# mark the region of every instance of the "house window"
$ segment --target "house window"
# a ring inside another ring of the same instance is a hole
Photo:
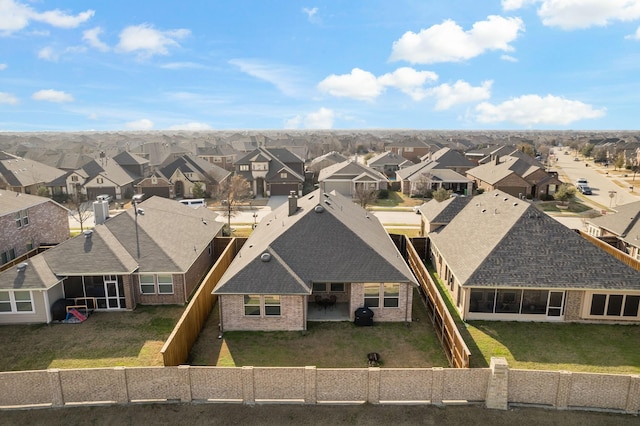
[[[150,274],[140,274],[139,277],[141,293],[144,294],[155,294],[155,279],[154,275]]]
[[[71,177],[71,181],[74,182],[78,182],[79,178],[77,175],[72,175]]]
[[[5,252],[0,253],[0,260],[1,260],[0,264],[3,264],[8,262],[16,258],[15,248],[11,248]]]
[[[331,288],[331,292],[343,292],[345,291],[345,287],[344,283],[332,283],[330,284]]]
[[[620,317],[631,317],[636,318],[638,317],[640,302],[640,296],[634,295],[608,294],[593,294],[590,309],[590,315],[595,316]]]
[[[161,275],[160,274],[157,276],[158,282],[158,294],[173,294],[173,279],[172,275],[165,274]]]
[[[5,312],[33,312],[33,305],[30,291],[15,291],[13,292],[0,292],[0,313]]]
[[[406,147],[404,150],[407,152],[413,152],[414,150],[414,148],[412,147]]]
[[[17,228],[23,228],[21,227],[26,226],[30,223],[29,222],[28,210],[22,210],[18,212],[16,212],[16,214],[15,219]]]
[[[157,178],[155,175],[151,177],[151,182],[153,185],[157,185]]]
[[[313,283],[312,288],[313,293],[322,293],[326,292],[326,283]]]
[[[344,292],[345,287],[344,283],[313,283],[312,289],[313,293],[340,292]],[[327,286],[330,286],[328,291]]]
[[[282,179],[286,179],[288,176],[289,175],[285,172],[281,172],[283,173],[280,173],[280,178]]]
[[[244,295],[244,308],[245,316],[281,316],[281,303],[279,295],[266,295],[262,296],[258,295]]]
[[[399,297],[400,285],[396,283],[388,283],[383,285],[384,298],[383,305],[385,307],[399,307]]]
[[[372,307],[377,308],[380,304],[380,284],[364,284],[364,302],[365,306],[370,308]]]
[[[26,246],[26,250],[29,251],[33,250],[34,247],[33,240],[28,240]]]
[[[244,308],[245,316],[260,316],[260,295],[244,295]]]
[[[103,182],[104,182],[102,177],[98,177],[96,180],[97,183],[99,184],[103,184]]]
[[[214,163],[218,163],[222,162],[222,159],[219,157],[213,157],[213,161]]]
[[[239,170],[242,171],[249,171],[249,165],[241,164],[243,165],[239,165]]]

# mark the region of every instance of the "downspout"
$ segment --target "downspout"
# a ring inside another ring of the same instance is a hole
[[[46,312],[46,320],[47,324],[51,323],[52,321],[50,309],[48,292],[45,289],[41,292],[43,293],[45,306]]]
[[[407,288],[405,295],[405,323],[409,324],[408,323],[408,312],[409,294],[409,290],[411,287],[410,283],[409,285],[406,286]]]
[[[218,307],[219,311],[219,322],[218,326],[219,328],[218,339],[222,339],[223,333],[223,316],[222,311],[223,313],[222,306],[222,298],[219,296],[217,296]]]

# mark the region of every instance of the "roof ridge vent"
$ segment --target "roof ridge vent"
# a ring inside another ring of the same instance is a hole
[[[265,252],[260,256],[260,260],[265,263],[270,261],[271,259],[271,254],[267,252]]]
[[[89,230],[91,229],[83,231],[83,236],[84,234],[85,238],[91,238],[92,234],[93,234],[93,230]]]
[[[17,268],[18,273],[23,272],[24,272],[28,265],[28,263],[24,262],[22,262],[16,265],[16,270]]]

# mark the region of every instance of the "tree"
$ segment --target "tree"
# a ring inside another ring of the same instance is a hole
[[[625,162],[624,155],[623,153],[619,153],[617,157],[616,158],[614,165],[615,169],[621,169],[624,165]]]
[[[534,157],[535,153],[533,145],[532,145],[528,143],[522,143],[517,146],[518,150],[527,154],[532,157]]]
[[[86,201],[86,198],[83,194],[77,193],[73,194],[70,194],[68,198],[68,206],[71,216],[80,224],[80,228],[81,232],[84,231],[84,223],[93,215],[92,203]]]
[[[376,200],[378,191],[374,189],[367,188],[365,184],[356,184],[354,198],[359,204],[362,208],[366,208],[366,206]]]
[[[49,197],[49,193],[48,189],[44,186],[39,186],[37,189],[37,195],[43,197]]]
[[[440,188],[433,192],[433,199],[439,202],[441,202],[451,197],[451,195],[453,191],[440,187]]]
[[[593,149],[593,157],[595,162],[606,162],[607,158],[607,152],[606,148],[602,147],[598,147]]]
[[[571,185],[565,183],[560,185],[554,194],[554,198],[562,203],[566,203],[567,202],[575,197],[576,188],[572,185]]]
[[[194,198],[205,198],[205,190],[204,192],[203,186],[201,182],[196,182],[193,187],[192,189],[192,193]]]
[[[235,175],[222,183],[218,188],[218,196],[225,210],[223,210],[223,216],[227,218],[227,231],[229,236],[231,233],[231,217],[237,213],[239,203],[249,198],[251,194],[251,189],[247,180],[243,177],[239,175]]]
[[[586,158],[590,157],[595,147],[595,145],[590,143],[586,143],[588,144],[585,144],[581,151],[582,155]]]
[[[416,193],[420,195],[424,198],[426,198],[426,195],[432,190],[432,186],[431,173],[422,173],[415,183]]]

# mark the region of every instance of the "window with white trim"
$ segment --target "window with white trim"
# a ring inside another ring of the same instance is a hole
[[[96,180],[97,183],[99,184],[103,184],[104,181],[102,177],[98,177]]]
[[[380,284],[364,284],[364,303],[366,307],[372,308],[376,308],[380,306]]]
[[[142,294],[155,294],[155,278],[153,274],[139,274],[140,289]]]
[[[169,274],[157,274],[158,288],[158,294],[173,294],[173,276]]]
[[[242,171],[249,171],[249,165],[244,164],[240,164],[242,165],[239,165],[239,170]]]
[[[244,295],[244,316],[251,316],[262,317],[269,316],[281,316],[281,301],[279,295]]]
[[[0,313],[4,313],[33,312],[33,305],[31,291],[19,290],[21,291],[0,292]]]
[[[282,179],[286,179],[288,177],[288,173],[286,172],[281,172],[280,174],[280,178]]]
[[[16,214],[15,219],[17,228],[23,228],[21,227],[26,226],[30,223],[29,222],[28,210],[23,210],[16,212]]]
[[[383,295],[384,299],[383,304],[384,307],[399,307],[399,299],[400,285],[397,283],[384,283],[383,286]]]
[[[364,286],[364,302],[365,306],[372,308],[384,307],[387,308],[395,308],[399,307],[399,300],[400,284],[396,283],[366,283]]]

